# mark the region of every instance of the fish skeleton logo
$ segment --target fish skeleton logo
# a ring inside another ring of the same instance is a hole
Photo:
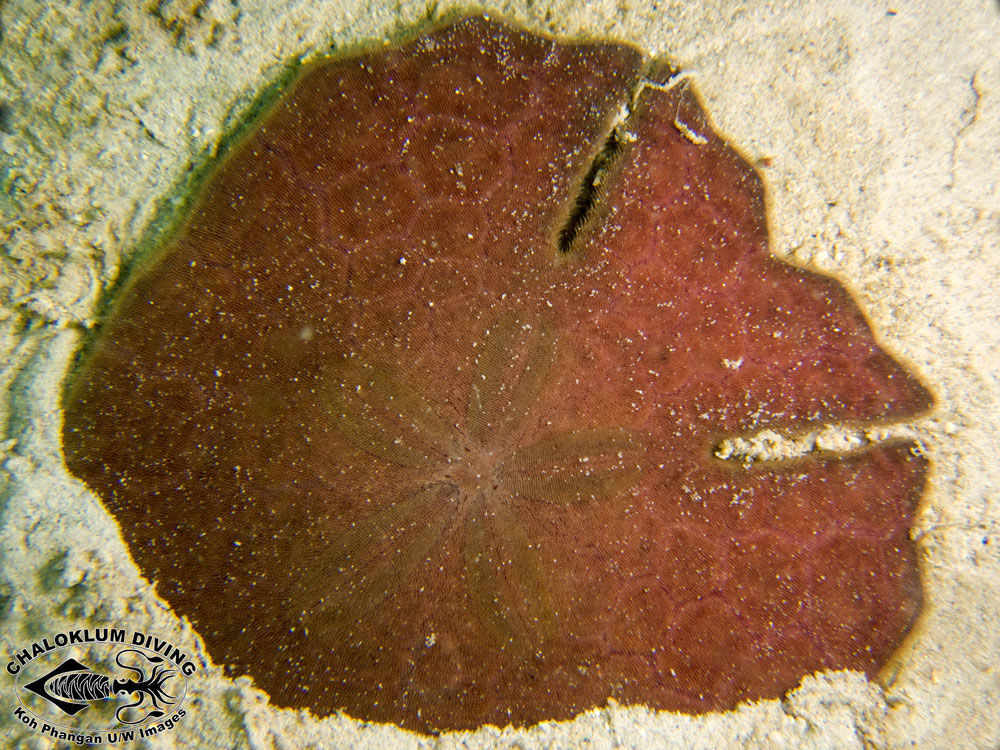
[[[12,715],[26,729],[56,740],[89,745],[112,744],[146,738],[174,729],[187,713],[181,705],[187,693],[189,678],[197,671],[197,663],[179,648],[159,637],[117,628],[75,629],[46,637],[12,653],[5,670],[14,678],[14,690],[17,702]]]
[[[133,725],[164,716],[166,711],[161,710],[163,704],[170,705],[176,702],[175,697],[165,692],[163,684],[177,674],[176,670],[161,666],[165,659],[157,656],[151,657],[135,649],[125,649],[116,655],[116,663],[121,667],[138,675],[137,679],[112,679],[106,675],[95,672],[75,659],[70,658],[43,676],[23,687],[45,699],[72,717],[88,707],[91,702],[107,700],[117,695],[139,695],[138,699],[115,710],[115,718],[124,725]],[[121,657],[127,654],[135,654],[155,665],[147,679],[141,667],[131,666],[122,662]],[[130,718],[129,710],[143,705],[148,698],[152,705],[148,710]]]

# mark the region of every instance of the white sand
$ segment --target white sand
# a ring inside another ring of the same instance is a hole
[[[726,0],[529,3],[493,6],[539,30],[609,35],[670,56],[691,72],[718,127],[750,158],[766,157],[774,254],[837,276],[851,287],[887,347],[917,370],[939,398],[935,412],[911,426],[933,463],[928,490],[917,527],[927,591],[926,615],[885,686],[852,672],[814,676],[785,700],[745,706],[729,714],[692,717],[621,708],[594,711],[569,723],[432,740],[336,717],[319,722],[297,712],[273,710],[247,680],[229,681],[207,663],[192,680],[186,719],[156,747],[351,747],[809,747],[995,747],[1000,741],[1000,594],[996,436],[1000,428],[1000,187],[1000,11],[994,2],[863,2],[831,0],[737,5]],[[142,236],[158,202],[177,194],[187,169],[200,162],[260,88],[292,57],[375,38],[426,15],[423,5],[371,8],[361,2],[324,3],[283,0],[166,0],[157,19],[146,2],[10,0],[0,6],[0,127],[0,237],[4,242],[0,339],[3,355],[0,447],[6,475],[0,594],[0,634],[8,651],[39,633],[110,622],[159,633],[199,654],[197,637],[155,597],[132,564],[115,526],[96,498],[63,467],[59,443],[61,382],[100,293]],[[46,747],[10,718],[14,693],[6,674],[0,687],[0,734],[25,747]]]

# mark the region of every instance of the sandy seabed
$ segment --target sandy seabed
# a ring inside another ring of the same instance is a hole
[[[336,716],[320,721],[298,712],[273,709],[248,679],[228,680],[210,663],[195,633],[159,600],[131,562],[116,526],[95,496],[65,470],[60,449],[61,385],[86,326],[92,325],[100,296],[184,187],[191,169],[203,163],[265,85],[279,79],[289,60],[383,39],[428,17],[428,5],[266,0],[162,0],[158,3],[16,0],[0,5],[0,290],[2,497],[0,631],[7,652],[43,632],[58,632],[88,622],[121,622],[180,644],[201,665],[186,697],[187,716],[172,731],[147,741],[151,747],[692,747],[996,747],[1000,742],[1000,535],[1000,466],[995,449],[1000,417],[1000,7],[994,2],[682,2],[516,2],[478,6],[547,33],[618,38],[672,59],[691,74],[717,127],[751,160],[764,160],[774,255],[835,276],[851,288],[885,346],[919,373],[938,399],[933,412],[904,426],[932,460],[927,492],[913,533],[921,552],[926,591],[924,616],[880,684],[852,672],[815,674],[782,701],[764,701],[729,712],[695,717],[614,706],[585,713],[572,722],[429,738]],[[8,678],[0,688],[0,734],[17,747],[47,746],[12,718],[14,688]],[[434,5],[437,16],[464,6]]]

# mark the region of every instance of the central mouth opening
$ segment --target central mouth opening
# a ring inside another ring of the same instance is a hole
[[[463,498],[471,498],[479,493],[497,490],[501,484],[497,473],[502,459],[496,452],[483,448],[464,446],[459,452],[449,458],[442,477],[447,481],[455,484]]]

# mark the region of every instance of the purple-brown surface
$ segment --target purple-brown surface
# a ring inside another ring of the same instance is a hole
[[[732,708],[740,700],[779,696],[814,670],[841,667],[877,672],[901,642],[921,606],[916,552],[908,533],[927,467],[907,443],[756,468],[733,467],[712,456],[718,439],[767,426],[794,430],[833,421],[883,421],[914,415],[930,406],[929,394],[876,344],[861,312],[840,284],[769,257],[763,188],[755,171],[713,132],[689,86],[636,86],[644,76],[664,82],[673,72],[621,44],[559,42],[473,17],[398,46],[310,65],[210,175],[190,213],[163,249],[128,281],[84,355],[67,391],[64,441],[68,466],[95,490],[118,520],[137,563],[175,610],[193,621],[215,659],[233,674],[250,674],[277,704],[436,731],[566,718],[610,700],[689,712]]]

